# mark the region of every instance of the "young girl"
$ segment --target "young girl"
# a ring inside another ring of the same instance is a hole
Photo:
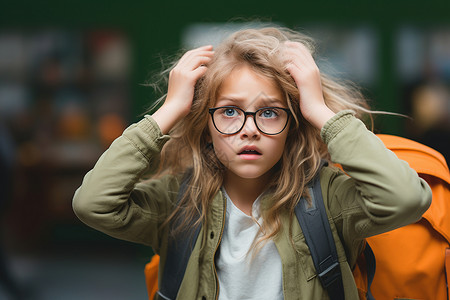
[[[355,89],[332,80],[320,73],[312,56],[313,44],[309,38],[286,29],[265,28],[244,30],[233,34],[215,49],[205,46],[186,52],[170,72],[168,90],[164,103],[155,113],[130,126],[109,148],[85,177],[73,200],[73,207],[78,217],[87,224],[114,237],[151,246],[161,256],[160,273],[164,266],[170,241],[188,232],[187,228],[201,224],[201,230],[193,247],[176,299],[328,299],[327,292],[320,283],[301,229],[294,215],[294,209],[301,196],[309,197],[306,187],[316,175],[320,176],[320,183],[338,253],[346,299],[358,299],[358,293],[351,271],[362,248],[366,237],[391,230],[418,220],[431,203],[431,190],[408,165],[386,149],[381,141],[355,116],[368,112],[366,102]],[[331,161],[330,166],[319,168],[323,159]],[[178,196],[181,182],[186,180],[188,184]],[[141,181],[148,173],[155,174],[152,180]],[[339,163],[345,172],[331,166]],[[157,299],[169,299],[164,295],[158,294]]]

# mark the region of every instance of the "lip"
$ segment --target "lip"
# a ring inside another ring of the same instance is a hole
[[[259,158],[263,155],[262,154],[261,150],[257,147],[253,145],[248,145],[241,148],[238,153],[239,157],[246,160],[254,160]]]

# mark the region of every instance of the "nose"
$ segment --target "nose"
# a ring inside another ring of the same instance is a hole
[[[254,116],[247,116],[245,121],[244,126],[241,130],[240,133],[241,138],[250,138],[248,137],[254,138],[260,135],[260,133],[255,123]]]

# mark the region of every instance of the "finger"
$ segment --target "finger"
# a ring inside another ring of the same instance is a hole
[[[211,60],[211,58],[202,56],[203,57],[197,57],[189,62],[175,68],[170,72],[169,76],[175,78],[184,78],[184,80],[194,80],[196,81],[199,77],[203,75],[206,70],[208,64]],[[204,71],[198,71],[199,68]]]
[[[212,56],[214,55],[210,55],[206,56],[200,56],[193,58],[192,62],[199,61],[202,63],[209,62],[211,61],[213,57]]]
[[[200,46],[200,47],[193,49],[196,50],[202,50],[209,49],[213,49],[213,46],[211,45],[203,45],[205,46]]]
[[[301,57],[302,56],[292,56],[292,58],[287,61],[286,64],[286,69],[292,74],[290,75],[298,74],[297,72],[293,73],[293,68],[297,69],[301,72],[300,77],[296,77],[296,79],[300,79],[304,77],[308,77],[312,74],[315,74],[318,70],[318,68],[314,61],[310,61],[309,59]]]
[[[194,70],[192,71],[192,75],[196,78],[198,79],[199,78],[203,76],[206,72],[208,68],[206,66],[202,65],[200,66]]]
[[[286,66],[286,69],[297,84],[298,84],[297,79],[302,77],[301,69],[296,66],[296,65],[292,63],[288,63]]]
[[[197,52],[192,52],[185,56],[179,61],[178,66],[182,67],[186,67],[189,68],[189,66],[193,66],[198,59],[199,57],[203,57],[210,58],[214,55],[214,51],[195,51]]]
[[[211,52],[213,48],[211,45],[206,45],[208,46],[204,46],[190,50],[185,53],[182,58],[185,57],[189,57],[197,55],[197,53],[204,52]]]
[[[193,70],[199,67],[199,66],[203,66],[208,65],[212,58],[208,57],[207,57],[201,56],[203,57],[197,57],[191,61],[191,70]]]
[[[285,57],[290,61],[294,61],[301,64],[308,65],[315,65],[315,62],[310,53],[304,48],[299,48],[295,47],[297,48],[289,48],[285,50]]]
[[[207,55],[209,56],[195,56],[189,59],[184,61],[179,67],[189,71],[191,71],[195,69],[201,65],[205,65],[209,63],[211,61],[212,57],[212,55]]]
[[[312,64],[316,64],[309,49],[304,45],[300,43],[287,41],[286,43],[285,41],[285,54],[288,58],[292,59],[295,57],[301,58],[303,62]]]

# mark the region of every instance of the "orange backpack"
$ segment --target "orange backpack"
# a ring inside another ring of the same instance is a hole
[[[449,299],[447,287],[450,274],[450,178],[449,169],[443,156],[438,152],[426,146],[408,139],[389,135],[378,135],[385,145],[401,159],[406,161],[431,187],[433,196],[431,205],[418,222],[403,227],[386,233],[371,237],[367,239],[376,257],[376,272],[371,287],[372,294],[377,299],[428,299],[439,300]],[[366,281],[357,268],[354,273],[358,287],[364,290],[367,286]]]
[[[147,290],[149,297],[150,300],[154,299],[155,294],[158,290],[158,272],[159,268],[160,256],[156,254],[152,257],[152,258],[150,262],[146,264],[144,272],[145,272],[145,277]]]
[[[419,221],[413,224],[376,236],[367,239],[376,257],[376,274],[371,286],[372,295],[377,299],[448,299],[447,285],[450,274],[450,217],[445,216],[450,212],[450,173],[444,158],[440,153],[426,146],[408,139],[389,135],[378,135],[385,145],[401,159],[407,161],[430,186],[433,194],[433,200],[430,207]],[[145,267],[145,275],[149,299],[153,299],[158,287],[158,275],[159,255],[154,255],[152,259]],[[361,297],[367,294],[367,281],[363,255],[353,271]]]

